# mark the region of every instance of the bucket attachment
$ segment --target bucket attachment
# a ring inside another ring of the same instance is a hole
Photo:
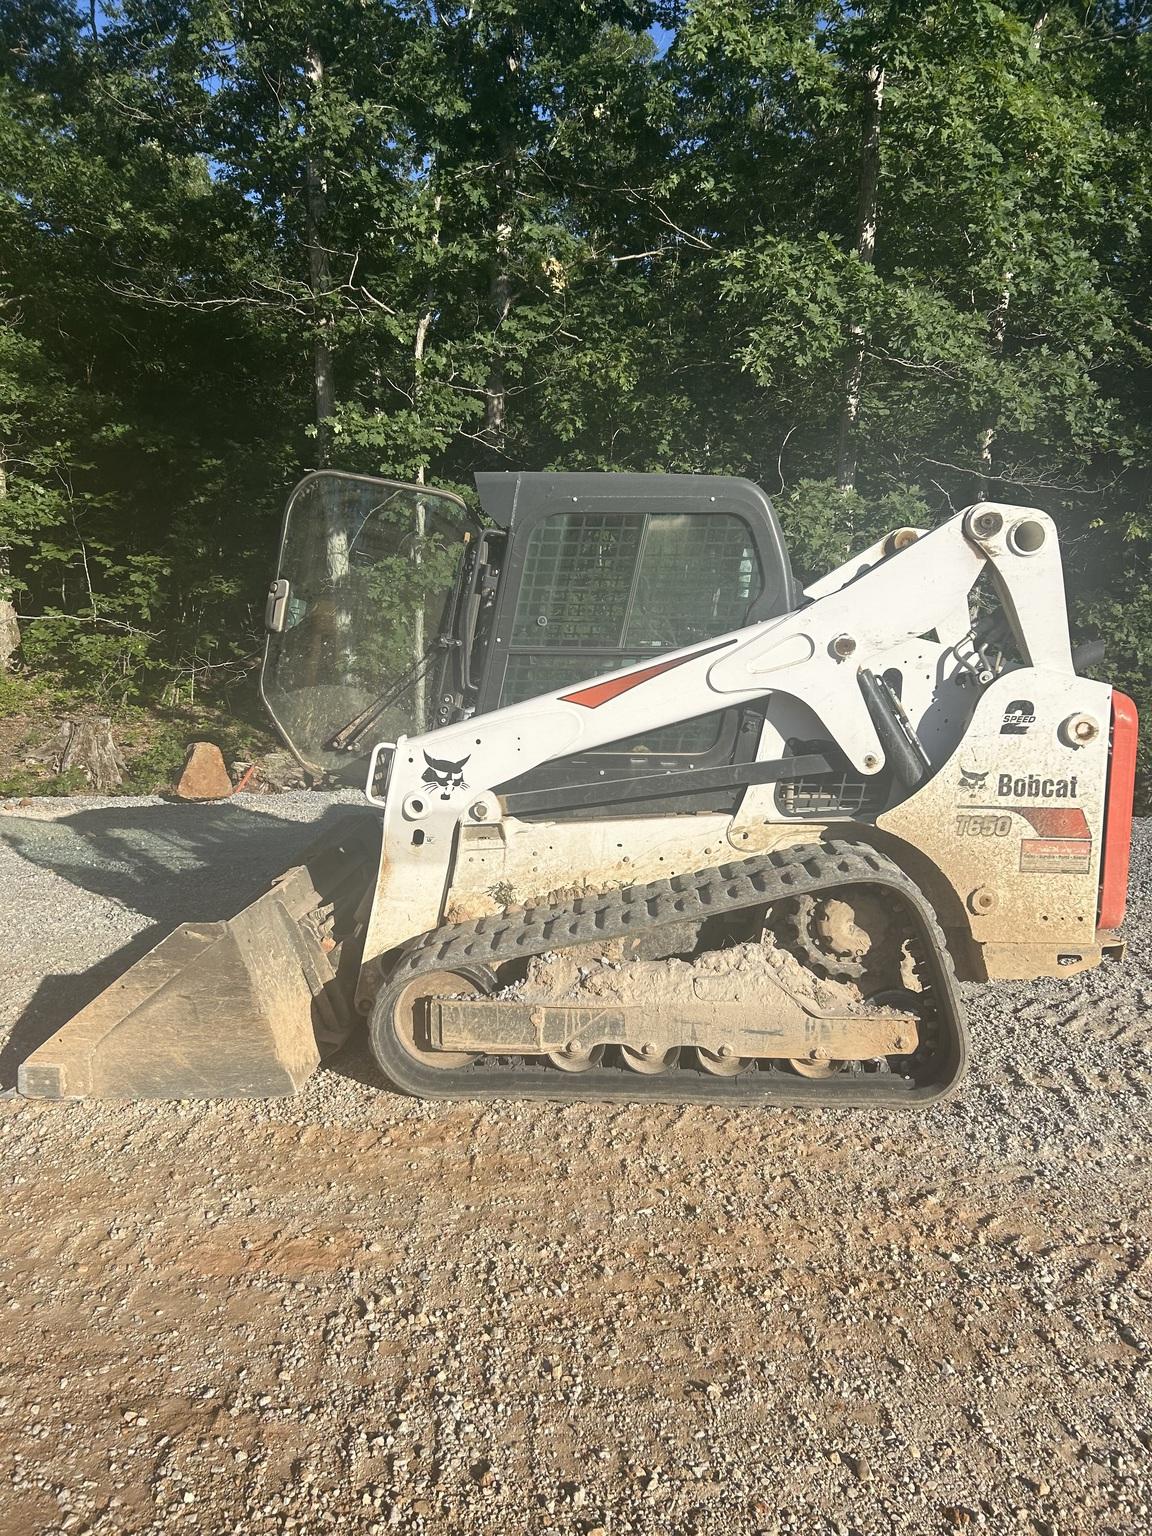
[[[18,1091],[31,1098],[173,1099],[289,1096],[300,1091],[323,1057],[343,1043],[356,1019],[353,1003],[364,919],[357,913],[374,869],[379,825],[375,818],[353,816],[240,914],[229,921],[185,924],[169,935],[27,1058],[19,1070]]]

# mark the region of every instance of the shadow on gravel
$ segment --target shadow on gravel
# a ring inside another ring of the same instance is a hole
[[[234,801],[218,805],[167,804],[82,811],[55,821],[11,817],[0,819],[0,845],[75,886],[148,918],[151,926],[83,973],[44,976],[0,1052],[0,1092],[15,1085],[18,1065],[62,1025],[181,923],[227,920],[264,892],[273,878],[300,861],[312,844],[324,841],[337,822],[345,826],[349,815],[360,814],[375,825],[375,813],[346,804],[331,805],[316,820],[295,821],[243,808]],[[69,913],[60,912],[61,925],[68,925]]]
[[[361,1023],[353,1031],[346,1044],[337,1052],[323,1061],[320,1070],[376,1091],[395,1094],[399,1092],[382,1073],[372,1054],[366,1025]]]

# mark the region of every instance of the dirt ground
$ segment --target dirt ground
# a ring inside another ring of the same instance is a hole
[[[363,1049],[351,1047],[294,1102],[127,1105],[0,1101],[0,1536],[40,1533],[575,1533],[925,1533],[958,1529],[1091,1536],[1148,1531],[1152,1494],[1152,1028],[1152,826],[1138,846],[1129,962],[1067,981],[970,990],[975,1065],[957,1100],[922,1114],[421,1104],[385,1092]],[[129,885],[108,889],[115,810],[101,827],[105,861],[82,859],[68,827],[10,831],[0,861],[0,923],[17,1032],[84,988],[98,954],[123,954],[179,903],[136,923]],[[54,881],[83,890],[84,930],[39,931],[64,898]],[[31,986],[50,965],[73,991]],[[201,870],[229,839],[213,835],[198,852]]]

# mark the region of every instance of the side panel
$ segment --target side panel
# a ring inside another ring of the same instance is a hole
[[[1096,924],[1108,762],[1108,731],[1111,689],[1105,684],[1038,669],[1021,669],[998,680],[983,695],[961,746],[920,791],[878,819],[878,828],[895,835],[930,859],[953,887],[989,977],[1022,978],[1063,971],[1099,960]],[[1092,741],[1075,746],[1066,724],[1075,716],[1088,716],[1098,727]]]

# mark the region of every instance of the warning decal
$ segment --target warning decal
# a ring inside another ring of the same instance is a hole
[[[1077,807],[1058,806],[1002,805],[965,808],[972,810],[1015,814],[1027,821],[1036,835],[1021,840],[1019,869],[1021,873],[1084,875],[1091,872],[1092,850],[1091,832],[1083,810]]]
[[[1092,842],[1089,827],[1083,811],[1077,808],[1033,807],[1016,806],[1010,808],[1029,822],[1037,834],[1035,838],[1023,838],[1020,849],[1020,872],[1025,873],[1086,875],[1091,872]]]

